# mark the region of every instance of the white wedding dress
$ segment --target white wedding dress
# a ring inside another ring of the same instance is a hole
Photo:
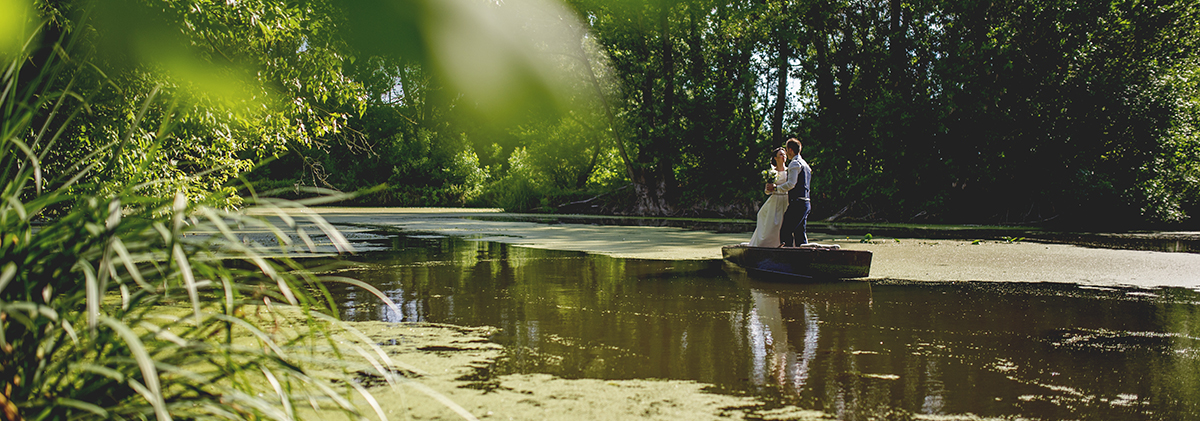
[[[781,245],[780,230],[785,212],[788,206],[788,197],[786,192],[776,191],[765,201],[758,211],[756,228],[748,245],[758,247],[777,247]],[[775,174],[775,184],[781,184],[787,182],[787,171],[777,172],[772,169]]]

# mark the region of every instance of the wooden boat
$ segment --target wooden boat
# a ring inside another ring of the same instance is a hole
[[[723,258],[753,272],[757,272],[784,275],[806,279],[840,279],[868,277],[873,253],[863,250],[842,250],[838,246],[810,245],[795,247],[752,247],[746,244],[722,246]]]

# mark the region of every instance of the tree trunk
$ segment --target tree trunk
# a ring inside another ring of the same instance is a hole
[[[750,65],[753,55],[754,47],[742,40],[740,51],[736,56],[734,66],[734,77],[741,81],[741,101],[741,113],[748,117],[744,120],[748,124],[742,129],[747,133],[755,132],[764,122],[765,116],[755,110],[755,100],[757,93],[754,71]]]
[[[582,46],[583,33],[579,33],[578,58],[585,64],[590,82],[605,112],[609,125],[608,131],[617,147],[628,176],[634,186],[635,196],[637,200],[633,210],[635,215],[668,215],[672,213],[671,209],[666,203],[664,192],[666,186],[662,180],[655,181],[655,177],[647,178],[645,167],[639,167],[634,164],[629,155],[624,142],[618,132],[614,114],[612,108],[604,94],[591,62]],[[596,151],[588,168],[594,168],[600,146],[598,141]],[[581,179],[584,184],[587,179]],[[645,99],[652,101],[652,97]]]
[[[789,73],[790,47],[790,31],[786,30],[787,20],[783,18],[775,29],[777,54],[777,79],[775,101],[772,123],[772,134],[773,144],[782,144],[785,135],[783,131],[784,119],[787,102],[787,89]],[[787,0],[782,0],[781,14],[786,16]]]
[[[624,142],[618,133],[614,114],[610,105],[595,74],[593,65],[582,45],[583,36],[586,32],[582,31],[578,35],[579,43],[576,43],[578,58],[582,61],[586,67],[590,83],[594,89],[595,93],[603,108],[609,124],[609,132],[616,146],[624,164],[627,174],[631,181],[636,180],[636,174],[635,167],[628,154]],[[598,139],[596,149],[597,155],[601,145]],[[589,169],[595,164],[596,157],[593,156],[592,164]]]
[[[824,110],[833,108],[835,91],[834,90],[833,66],[829,45],[828,12],[822,10],[814,12],[818,15],[814,19],[817,23],[816,34],[813,40],[817,55],[817,87],[818,107]]]
[[[690,69],[690,80],[693,86],[702,86],[707,84],[705,73],[707,69],[707,64],[703,55],[703,40],[701,35],[699,22],[702,18],[696,10],[700,9],[694,6],[689,6],[689,34],[688,38]]]
[[[643,169],[633,183],[637,199],[633,212],[635,215],[654,216],[669,216],[675,212],[669,204],[666,196],[667,188],[665,179],[651,169]]]
[[[891,81],[896,88],[903,89],[906,82],[907,66],[907,52],[906,29],[903,25],[902,19],[903,7],[901,0],[890,0],[889,5],[889,18],[890,16],[889,28],[890,36],[888,41],[891,69]]]
[[[674,93],[675,72],[674,47],[670,34],[670,25],[669,18],[671,6],[671,2],[664,3],[660,13],[660,35],[663,63],[661,77],[664,83],[663,96],[663,131],[662,136],[667,137],[671,136],[671,128],[674,122],[674,105],[675,97]]]
[[[603,136],[596,136],[596,141],[593,149],[593,153],[588,165],[585,170],[578,174],[575,188],[582,190],[586,185],[586,183],[592,173],[594,172],[597,161],[602,148],[603,140]]]
[[[659,11],[660,47],[662,66],[659,76],[664,82],[661,107],[658,113],[654,113],[653,100],[653,79],[647,76],[642,97],[650,100],[642,105],[649,113],[661,116],[661,120],[656,120],[656,129],[649,132],[648,145],[640,151],[640,159],[644,164],[635,170],[634,184],[637,197],[634,213],[640,215],[672,215],[673,211],[668,199],[668,191],[674,179],[671,161],[661,158],[672,156],[674,129],[674,94],[675,64],[673,43],[671,39],[669,17],[674,1],[667,0],[663,2]]]
[[[637,215],[669,215],[673,213],[667,199],[668,181],[662,172],[671,173],[671,166],[660,158],[664,152],[669,150],[664,126],[668,126],[673,118],[674,62],[672,47],[669,37],[669,22],[670,2],[664,2],[658,22],[662,31],[662,48],[663,70],[659,74],[666,78],[666,93],[660,109],[656,103],[654,70],[651,62],[653,48],[646,37],[641,37],[633,46],[633,51],[645,68],[636,88],[641,101],[636,108],[641,121],[636,127],[637,135],[648,142],[639,149],[637,158],[631,157],[619,133],[613,108],[604,94],[595,70],[582,45],[583,33],[579,33],[578,56],[586,66],[589,80],[602,106],[609,124],[609,133],[617,147],[628,177],[633,184],[636,201],[630,212]],[[645,29],[638,18],[637,26]]]

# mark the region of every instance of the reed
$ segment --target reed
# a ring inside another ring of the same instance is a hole
[[[9,57],[0,80],[0,353],[0,418],[11,420],[118,419],[295,419],[306,413],[342,412],[355,419],[364,416],[354,402],[375,402],[368,391],[350,378],[360,370],[393,381],[396,362],[338,320],[324,284],[344,281],[388,299],[372,286],[350,279],[317,277],[286,256],[296,247],[315,249],[314,238],[323,238],[340,251],[350,251],[350,245],[332,226],[314,215],[303,225],[285,211],[336,198],[325,196],[304,203],[250,195],[242,212],[223,209],[204,197],[160,194],[164,183],[143,165],[121,180],[99,180],[93,172],[103,158],[121,156],[133,128],[119,140],[90,151],[63,171],[48,174],[42,163],[70,124],[75,124],[89,107],[89,92],[73,88],[78,73],[92,70],[61,40],[54,53],[34,65],[28,52]],[[239,227],[272,232],[279,245],[270,247],[241,238]],[[132,105],[133,127],[140,125],[147,106],[157,100],[152,92],[144,103]],[[156,139],[170,138],[172,129],[167,123],[156,132]],[[146,163],[159,152],[155,147],[142,151]],[[277,215],[279,223],[248,215]],[[312,370],[313,360],[333,369]],[[353,364],[341,357],[356,354]]]

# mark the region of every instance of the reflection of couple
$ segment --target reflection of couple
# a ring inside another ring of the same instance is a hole
[[[770,196],[758,212],[756,229],[748,245],[758,247],[790,247],[808,243],[806,233],[806,221],[811,208],[809,194],[811,178],[811,168],[800,156],[801,144],[796,138],[790,138],[784,148],[777,148],[773,153],[773,165],[770,171],[773,176],[773,181],[766,184],[765,193]]]
[[[797,315],[795,301],[785,314],[784,298],[778,294],[752,287],[750,291],[754,301],[753,313],[750,319],[750,343],[752,347],[754,374],[752,381],[758,384],[772,382],[784,387],[784,391],[800,394],[806,385],[817,353],[820,334],[820,321],[814,307],[805,301]],[[791,336],[796,330],[802,330],[803,336]],[[789,329],[789,324],[802,329]],[[800,327],[792,323],[797,321],[801,322]]]

